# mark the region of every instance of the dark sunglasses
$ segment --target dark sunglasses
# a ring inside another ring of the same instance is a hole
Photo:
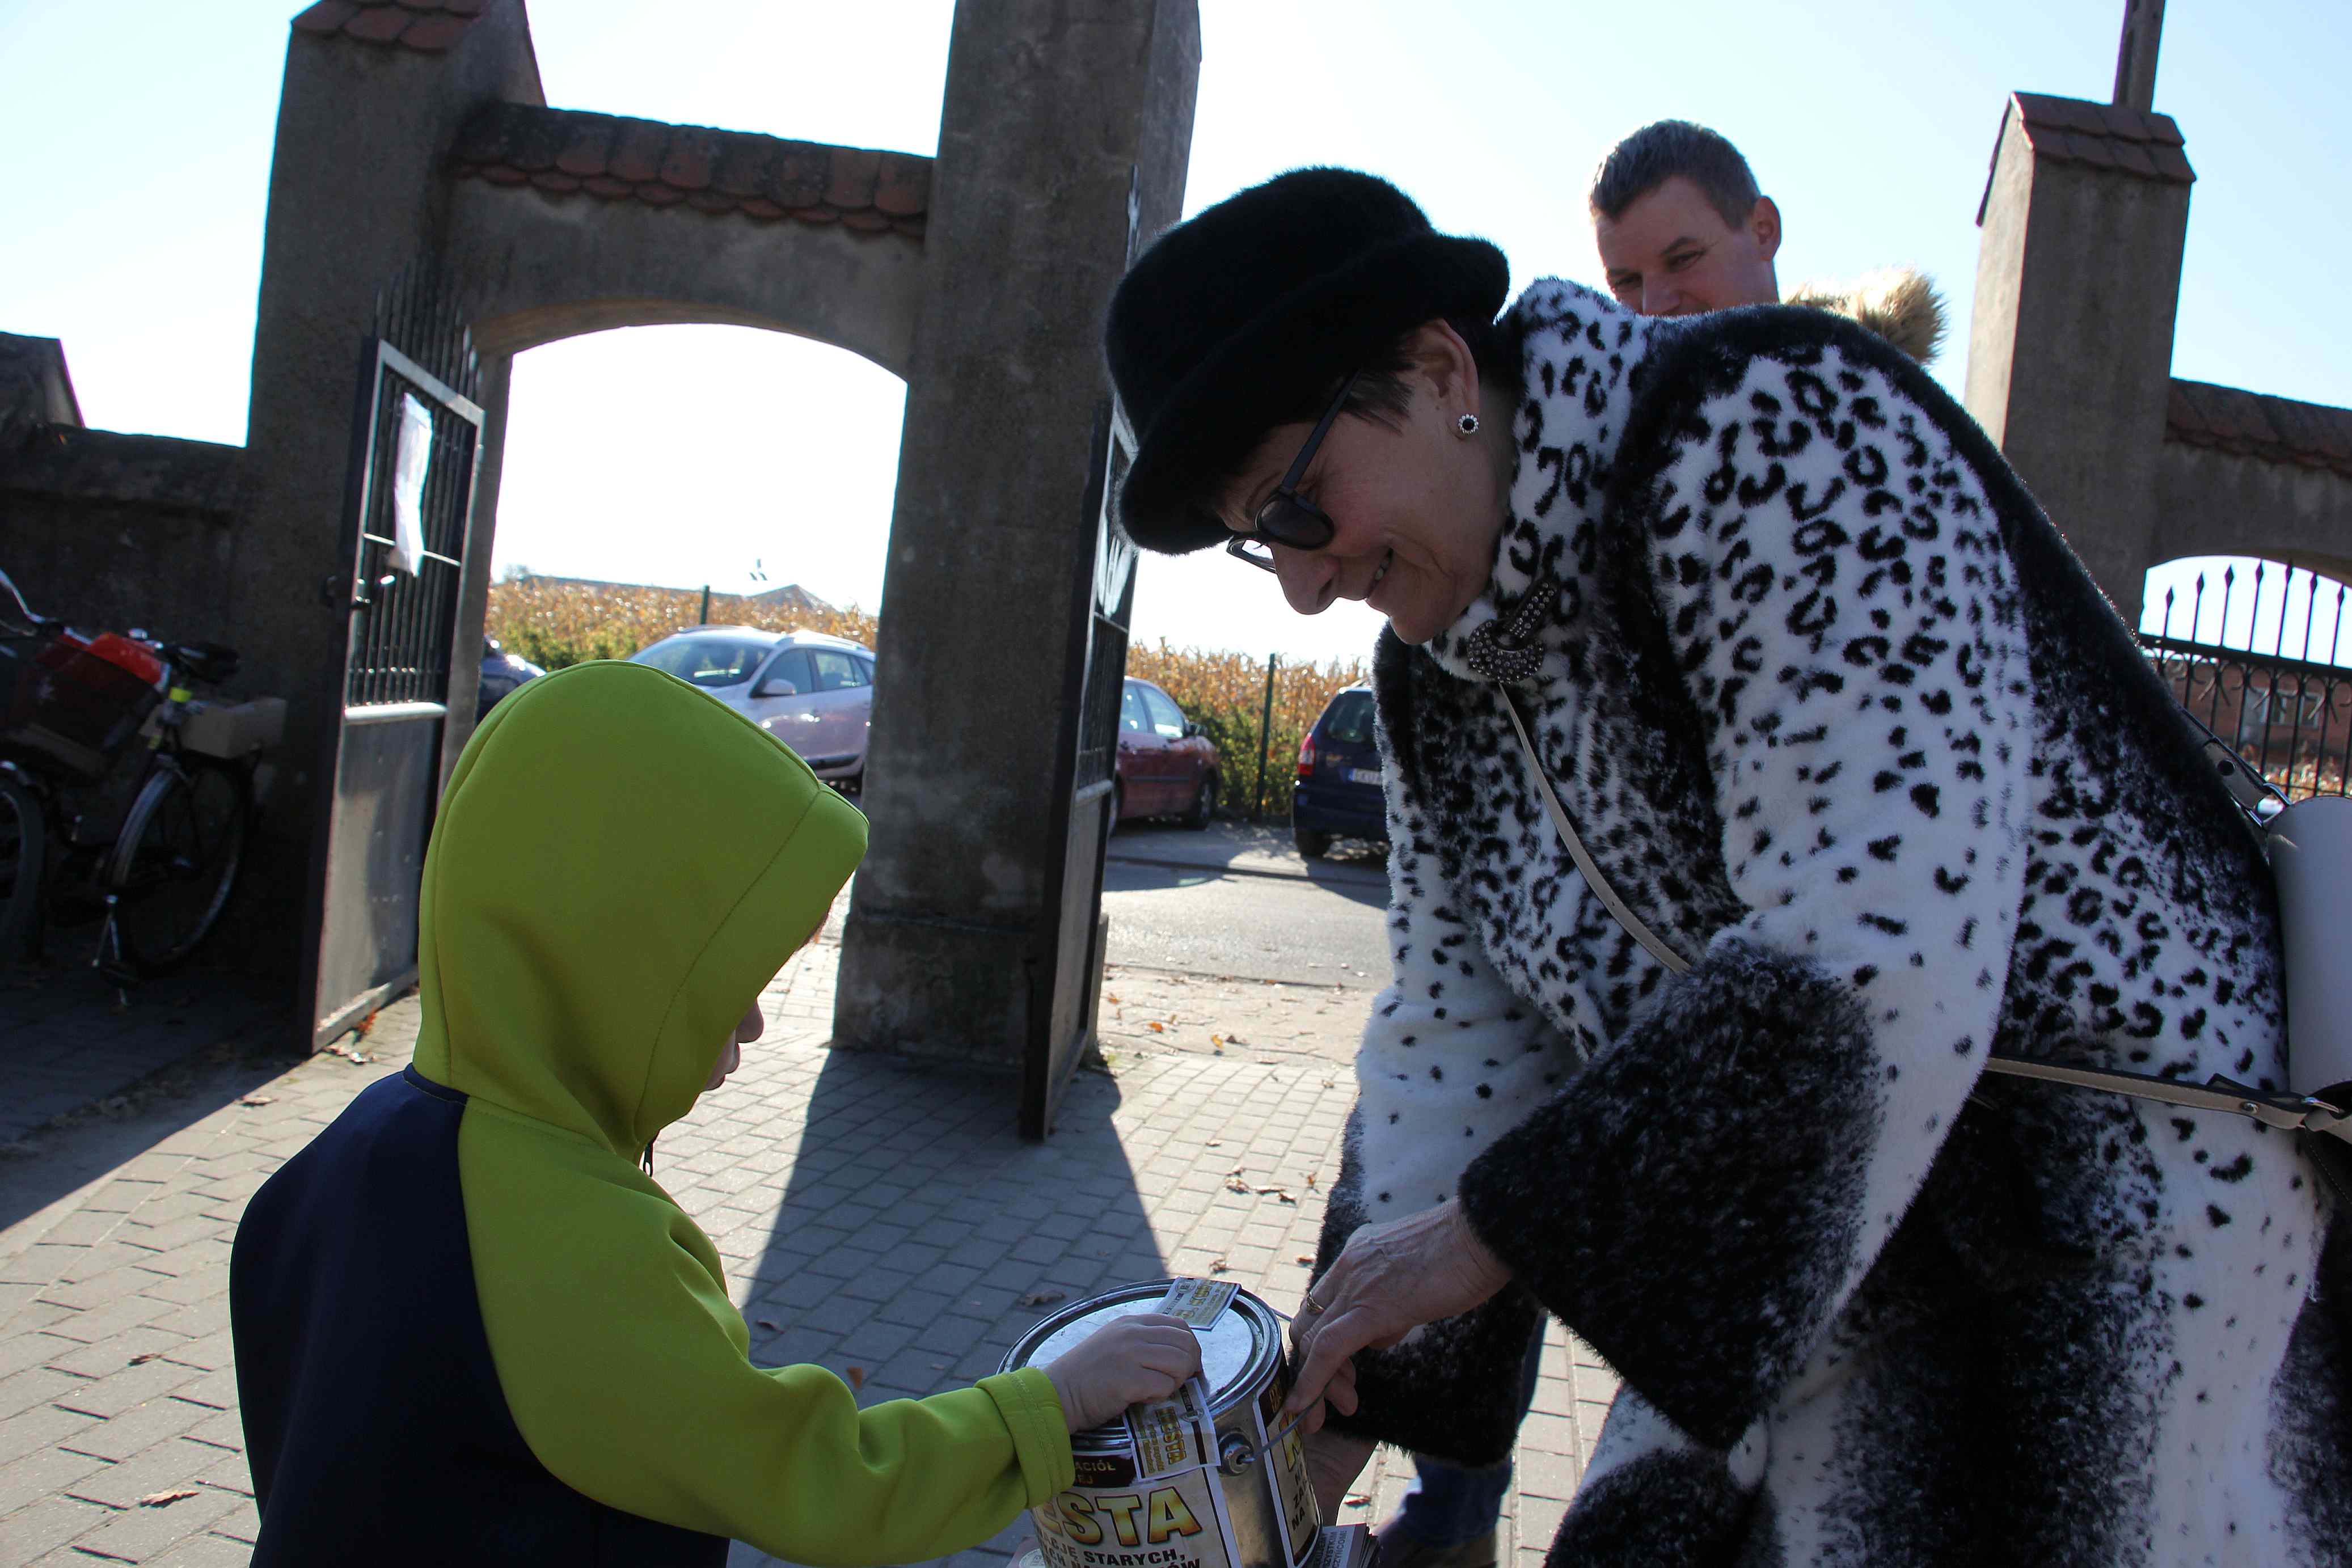
[[[1336,396],[1313,429],[1271,496],[1259,508],[1251,532],[1236,534],[1225,547],[1229,554],[1269,572],[1277,570],[1269,546],[1276,544],[1298,550],[1314,550],[1328,545],[1335,534],[1335,525],[1320,508],[1297,496],[1295,488],[1309,465],[1318,448],[1342,409],[1357,375],[1353,372],[1343,381]]]

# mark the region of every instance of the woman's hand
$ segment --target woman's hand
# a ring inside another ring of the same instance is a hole
[[[1298,1424],[1297,1429],[1302,1437],[1310,1437],[1320,1431],[1334,1410],[1343,1415],[1353,1415],[1359,1407],[1354,1364],[1351,1360],[1341,1362],[1329,1377],[1320,1398]],[[1295,1412],[1300,1406],[1286,1402],[1286,1413]],[[1300,1352],[1295,1341],[1292,1354],[1295,1361]]]
[[[1304,1463],[1319,1508],[1321,1520],[1328,1524],[1335,1522],[1349,1488],[1360,1475],[1377,1447],[1374,1440],[1335,1432],[1320,1432],[1306,1440],[1304,1447]]]
[[[1469,1311],[1489,1299],[1509,1281],[1509,1271],[1471,1230],[1457,1202],[1450,1201],[1429,1210],[1357,1230],[1330,1270],[1309,1291],[1294,1322],[1299,1347],[1297,1380],[1286,1404],[1286,1412],[1302,1411],[1322,1396],[1340,1367],[1361,1348],[1392,1346],[1415,1327]]]
[[[1191,1327],[1179,1318],[1160,1313],[1136,1313],[1116,1319],[1041,1369],[1053,1383],[1069,1431],[1075,1435],[1116,1418],[1131,1405],[1167,1398],[1202,1368],[1200,1344]]]

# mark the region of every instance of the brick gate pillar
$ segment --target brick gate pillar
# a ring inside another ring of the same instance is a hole
[[[289,701],[281,778],[247,870],[248,948],[265,969],[298,971],[313,831],[332,779],[325,758],[340,721],[341,699],[325,673],[341,668],[350,612],[321,588],[342,574],[345,497],[362,340],[372,327],[379,294],[407,267],[434,265],[446,221],[445,153],[464,117],[485,100],[541,101],[523,6],[493,3],[472,16],[334,0],[304,9],[291,26],[270,177],[247,419],[246,507],[235,544],[232,598],[219,622],[244,657],[239,689],[280,694]],[[467,657],[478,659],[479,618],[467,623]],[[471,691],[471,664],[453,677],[453,691]],[[504,375],[490,378],[502,402]]]
[[[1108,394],[1098,335],[1136,227],[1145,240],[1180,216],[1198,71],[1199,33],[1195,0],[993,0],[957,7],[925,246],[929,278],[912,359],[885,587],[866,790],[875,827],[845,932],[835,1017],[836,1040],[1011,1067],[1021,1061],[1034,998],[1051,995],[1057,861],[1071,802],[1054,798],[1074,620],[1088,611],[1071,585],[1091,559],[1096,522],[1085,508],[1096,410]]]
[[[2011,463],[2128,623],[2137,625],[2157,518],[2158,453],[2165,435],[2176,308],[2193,174],[2170,117],[2114,106],[2018,92],[2006,110],[1979,216],[1981,235],[1966,382],[1965,405]]]

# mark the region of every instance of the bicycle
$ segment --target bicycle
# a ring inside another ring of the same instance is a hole
[[[21,616],[21,632],[0,639],[0,959],[39,949],[47,925],[93,914],[102,920],[94,964],[113,979],[152,977],[184,964],[215,926],[232,894],[244,857],[261,758],[282,727],[283,704],[274,699],[232,706],[196,701],[192,685],[217,685],[236,673],[237,653],[219,644],[171,643],[139,632],[88,636],[34,611],[2,570],[0,581]],[[127,778],[119,763],[143,739],[145,761]]]

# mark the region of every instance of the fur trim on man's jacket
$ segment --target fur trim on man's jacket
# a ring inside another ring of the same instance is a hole
[[[2262,856],[2128,632],[1989,442],[1942,390],[1883,340],[1813,310],[1760,308],[1674,322],[1642,320],[1575,285],[1538,282],[1513,308],[1528,365],[1511,508],[1486,593],[1425,648],[1382,637],[1375,680],[1389,781],[1393,978],[1367,1026],[1351,1127],[1321,1243],[1325,1267],[1353,1228],[1455,1198],[1517,1282],[1484,1310],[1359,1360],[1361,1413],[1336,1426],[1474,1463],[1507,1451],[1532,1296],[1594,1346],[1625,1380],[1551,1558],[1567,1565],[2343,1563],[2352,1543],[2352,1340],[2313,1299],[2330,1220],[2294,1144],[2249,1122],[1981,1073],[1988,1051],[2274,1089],[2283,1078],[2282,974],[2273,893]],[[1607,914],[1552,834],[1472,639],[1538,593],[1549,606],[1533,674],[1514,686],[1546,771],[1603,875],[1692,968],[1667,972]]]
[[[1846,318],[1882,337],[1921,365],[1932,363],[1939,352],[1948,332],[1948,314],[1943,299],[1930,278],[1911,268],[1891,267],[1873,271],[1845,283],[1820,280],[1800,284],[1788,292],[1783,303],[1823,309]]]

